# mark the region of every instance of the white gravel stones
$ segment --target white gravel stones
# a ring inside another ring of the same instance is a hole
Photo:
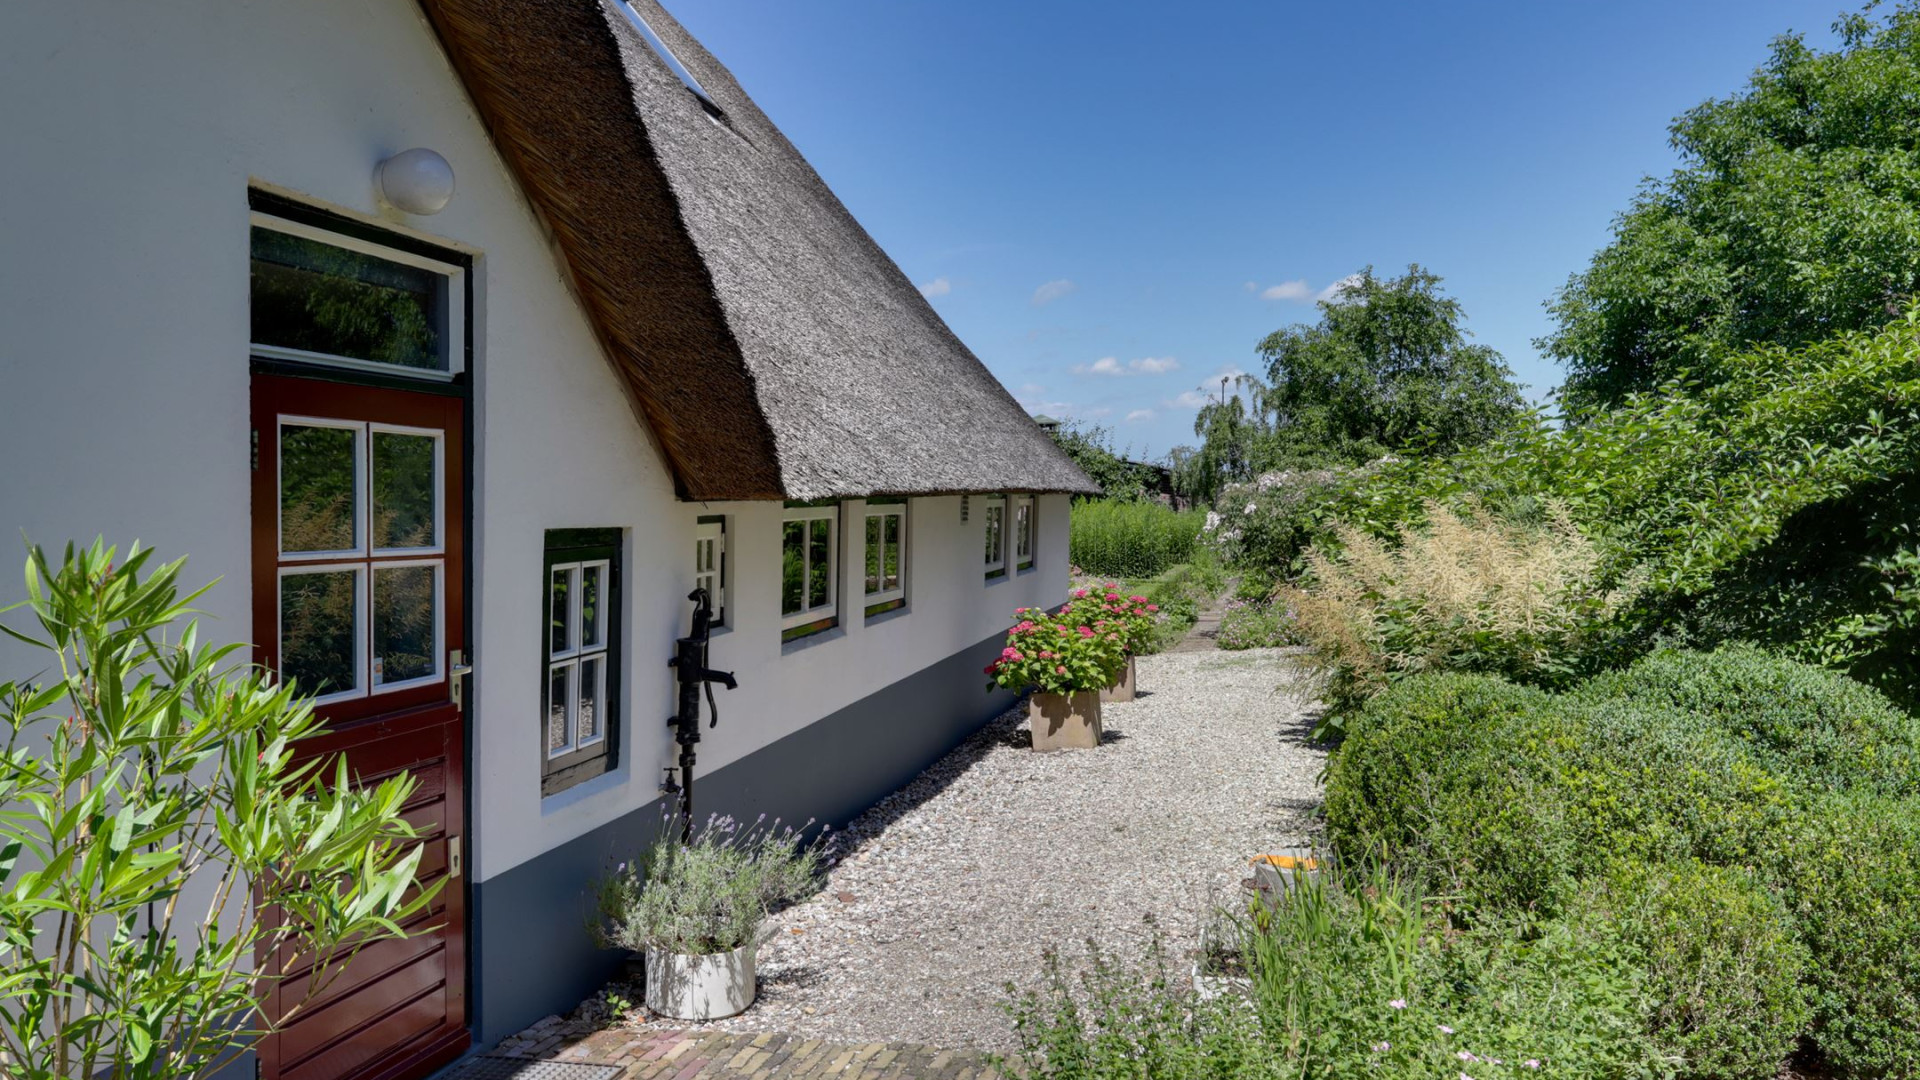
[[[1208,904],[1237,894],[1253,853],[1315,842],[1323,753],[1306,743],[1308,724],[1287,685],[1297,676],[1279,650],[1163,654],[1139,660],[1140,699],[1103,709],[1108,742],[1097,750],[1037,754],[1025,748],[1024,708],[1004,716],[856,821],[838,841],[843,855],[819,896],[777,916],[759,956],[762,997],[746,1014],[713,1026],[852,1042],[916,1042],[949,1047],[1009,1048],[1005,984],[1035,985],[1047,946],[1076,956],[1089,936],[1126,959],[1137,959],[1153,918],[1177,956],[1192,948]]]

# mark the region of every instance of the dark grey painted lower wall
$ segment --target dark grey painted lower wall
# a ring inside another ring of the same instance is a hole
[[[999,653],[1003,640],[997,635],[891,685],[697,781],[695,814],[723,813],[749,822],[764,814],[796,825],[808,820],[839,827],[918,774],[1015,701],[1007,691],[984,692],[983,668]],[[588,885],[614,862],[630,856],[656,834],[663,806],[656,802],[481,883],[473,888],[472,958],[476,1041],[487,1046],[551,1013],[567,1011],[614,976],[622,961],[617,955],[595,949],[587,937]]]

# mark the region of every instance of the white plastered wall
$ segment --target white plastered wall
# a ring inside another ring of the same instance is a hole
[[[1013,608],[1065,598],[1067,499],[1040,499],[1038,569],[989,586],[981,573],[981,513],[961,523],[958,497],[915,499],[910,510],[909,609],[870,627],[844,592],[840,631],[783,648],[778,633],[778,505],[681,503],[568,288],[546,238],[494,150],[424,18],[408,0],[129,4],[82,0],[0,8],[0,303],[0,532],[52,545],[100,535],[190,556],[188,580],[225,579],[203,603],[214,638],[249,638],[247,190],[254,183],[466,251],[475,257],[474,679],[471,876],[482,880],[652,801],[673,748],[663,721],[674,702],[666,656],[686,626],[694,518],[716,512],[728,516],[731,626],[713,645],[713,664],[737,671],[742,688],[721,698],[723,722],[701,745],[701,771],[716,769],[998,631]],[[537,755],[542,545],[546,528],[608,526],[627,529],[623,763],[613,773],[542,800]],[[459,192],[441,215],[413,219],[377,206],[370,177],[378,160],[413,145],[435,148],[455,166]],[[859,503],[846,505],[842,567],[858,566]],[[0,671],[11,676],[32,657],[0,641]],[[0,561],[0,582],[19,579]]]

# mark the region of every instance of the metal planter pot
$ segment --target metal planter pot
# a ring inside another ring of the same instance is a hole
[[[678,954],[655,948],[646,950],[645,1003],[655,1013],[683,1020],[710,1020],[733,1016],[745,1011],[756,998],[755,943],[751,942],[729,952],[703,955]]]
[[[1129,655],[1116,681],[1110,686],[1101,692],[1101,702],[1106,703],[1121,703],[1134,701],[1136,694],[1136,664],[1135,657]]]
[[[1090,749],[1098,747],[1102,735],[1101,714],[1101,691],[1087,690],[1070,693],[1035,693],[1029,700],[1029,719],[1031,731],[1032,747],[1035,751],[1048,751],[1064,749]]]

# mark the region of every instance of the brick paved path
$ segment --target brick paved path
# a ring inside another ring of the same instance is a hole
[[[1216,641],[1224,610],[1223,606],[1216,606],[1199,613],[1195,624],[1184,638],[1166,651],[1173,653],[1212,651],[1217,648]]]
[[[729,1033],[681,1029],[620,1027],[578,1034],[555,1017],[505,1041],[490,1054],[576,1063],[625,1066],[620,1080],[928,1080],[1000,1080],[1001,1074],[984,1053],[895,1043],[836,1044],[781,1034]]]

